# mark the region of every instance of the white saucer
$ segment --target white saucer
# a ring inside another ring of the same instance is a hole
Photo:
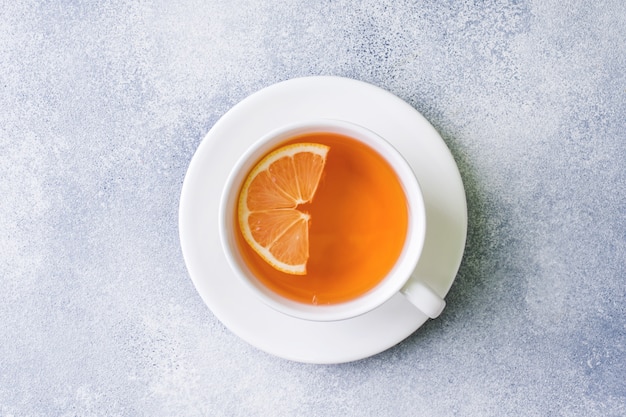
[[[218,233],[218,211],[219,199],[228,174],[238,158],[251,144],[266,133],[283,125],[303,120],[326,118],[346,120],[369,128],[388,140],[404,155],[416,173],[425,197],[428,227],[423,255],[414,274],[444,298],[454,280],[462,259],[467,229],[467,213],[464,189],[458,169],[449,150],[435,129],[410,105],[386,91],[363,82],[337,77],[305,77],[278,83],[249,96],[226,113],[212,128],[201,143],[191,161],[182,189],[179,213],[180,240],[185,261],[194,285],[204,301],[218,319],[234,333],[257,348],[285,359],[313,363],[340,363],[361,359],[383,351],[405,339],[428,320],[401,295],[397,295],[376,310],[356,318],[337,322],[310,322],[281,314],[263,304],[236,279],[230,269],[220,245]]]

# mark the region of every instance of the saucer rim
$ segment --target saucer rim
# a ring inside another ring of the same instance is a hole
[[[179,232],[184,259],[191,279],[204,302],[223,324],[242,339],[265,352],[290,360],[313,363],[340,363],[361,359],[381,352],[405,339],[427,320],[426,316],[417,311],[399,294],[377,309],[358,317],[340,322],[311,322],[283,315],[270,309],[254,297],[247,299],[248,305],[244,308],[223,301],[224,297],[243,297],[245,290],[227,279],[215,278],[219,275],[233,275],[222,251],[217,233],[217,215],[212,225],[207,214],[198,207],[220,204],[211,200],[208,189],[221,184],[218,196],[234,163],[220,159],[218,148],[238,145],[243,150],[252,143],[250,137],[263,130],[268,131],[272,124],[289,124],[300,113],[314,108],[317,114],[307,114],[306,118],[340,118],[363,126],[378,133],[374,126],[391,123],[376,113],[386,107],[411,119],[410,124],[431,142],[426,143],[419,138],[412,142],[388,139],[394,146],[403,145],[414,156],[415,143],[422,144],[416,148],[431,147],[448,171],[444,190],[454,189],[454,198],[462,207],[455,207],[452,232],[456,234],[456,252],[447,254],[454,264],[447,275],[430,285],[443,299],[453,283],[462,260],[467,232],[467,206],[461,177],[453,157],[441,137],[424,117],[407,103],[391,93],[367,83],[340,77],[317,76],[292,79],[269,86],[249,96],[234,106],[216,122],[203,139],[191,161],[183,183],[179,208]],[[294,342],[294,329],[306,327],[305,338],[321,337],[327,341],[325,346],[307,346]],[[393,331],[373,338],[363,334],[373,322],[398,323]],[[335,106],[328,110],[321,110],[320,100],[329,96],[358,108],[362,114]],[[266,333],[253,329],[254,325],[241,319],[242,315],[256,313],[273,324],[265,322]],[[242,143],[220,143],[220,138],[248,132],[249,137]],[[262,110],[270,120],[255,119],[246,127],[236,122],[249,121],[250,115]],[[295,113],[288,107],[293,105],[294,96],[302,99],[304,95],[307,99]],[[378,104],[378,108],[363,108],[362,98],[371,104]],[[348,332],[348,336],[334,344],[333,337]],[[214,232],[198,238],[198,229]],[[398,149],[413,167],[414,160]],[[215,264],[211,270],[207,269],[208,257]],[[442,243],[450,247],[450,242],[436,242],[442,251]],[[215,168],[208,177],[207,165]],[[241,151],[231,151],[237,158],[241,155]],[[216,253],[204,251],[212,248]],[[268,327],[278,327],[270,332]],[[368,343],[359,345],[364,340]]]

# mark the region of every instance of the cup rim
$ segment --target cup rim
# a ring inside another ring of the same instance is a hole
[[[315,119],[296,122],[273,129],[261,137],[241,155],[231,170],[220,196],[219,211],[219,234],[222,250],[230,267],[241,283],[251,291],[265,304],[275,310],[296,318],[314,321],[335,321],[349,319],[366,313],[378,307],[398,293],[410,278],[417,265],[423,248],[426,232],[426,213],[422,190],[416,176],[409,164],[397,149],[381,136],[369,129],[351,122],[333,119]],[[234,231],[236,206],[239,190],[248,172],[261,157],[281,143],[296,135],[317,132],[327,132],[345,135],[367,145],[381,155],[394,169],[405,194],[409,212],[409,221],[406,240],[401,253],[391,270],[376,286],[361,296],[345,302],[328,305],[316,305],[297,302],[286,298],[274,292],[258,281],[248,269],[238,251]]]

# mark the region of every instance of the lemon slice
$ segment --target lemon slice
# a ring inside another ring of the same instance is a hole
[[[244,238],[258,255],[276,269],[289,274],[300,275],[306,274],[306,264],[309,257],[309,227],[310,215],[297,209],[300,204],[311,202],[318,187],[324,168],[329,147],[325,145],[314,143],[297,143],[281,147],[271,152],[258,162],[250,172],[245,180],[240,193],[238,207],[238,222]]]

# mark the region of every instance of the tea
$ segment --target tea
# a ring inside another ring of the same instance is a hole
[[[237,246],[248,267],[262,284],[279,295],[298,302],[310,304],[335,304],[355,299],[375,287],[391,270],[402,251],[406,238],[408,223],[408,209],[404,191],[393,169],[382,156],[368,146],[352,138],[339,134],[322,132],[305,134],[293,137],[280,145],[309,142],[326,145],[329,149],[321,179],[312,201],[298,206],[298,210],[309,214],[309,256],[305,275],[293,275],[277,270],[260,257],[247,243],[237,224]]]

